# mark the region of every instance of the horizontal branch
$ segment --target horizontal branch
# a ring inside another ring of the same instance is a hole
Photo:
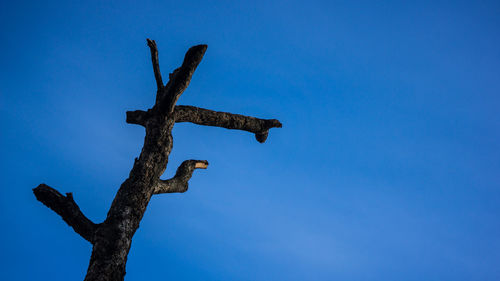
[[[147,119],[149,118],[149,113],[145,111],[139,110],[135,110],[137,111],[127,111],[126,114],[126,122],[130,124],[134,124],[144,126],[146,126]]]
[[[164,86],[162,80],[159,63],[157,46],[155,41],[153,40],[147,39],[147,43],[150,49],[152,62],[154,73],[158,91],[160,91]]]
[[[188,187],[188,182],[192,176],[195,169],[206,169],[208,165],[208,161],[204,160],[186,160],[178,168],[174,177],[170,179],[166,180],[159,180],[157,184],[154,188],[154,194],[171,193],[182,193],[187,191]]]
[[[174,116],[176,122],[191,122],[200,125],[221,127],[229,129],[234,129],[247,131],[255,134],[257,140],[262,143],[267,139],[268,132],[270,128],[281,128],[282,124],[276,119],[258,119],[258,118],[224,112],[219,112],[191,106],[184,106],[180,105],[175,107]]]
[[[63,220],[85,239],[93,244],[93,237],[96,230],[97,226],[83,214],[73,198],[72,193],[66,193],[66,197],[56,190],[44,184],[41,184],[32,190],[38,200],[61,216]]]

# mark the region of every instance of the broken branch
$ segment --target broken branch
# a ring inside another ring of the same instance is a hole
[[[188,182],[192,175],[195,169],[206,169],[208,165],[208,161],[204,160],[186,160],[178,168],[174,177],[170,179],[166,180],[159,180],[157,184],[154,188],[154,194],[171,193],[182,193],[187,191],[188,187]]]
[[[44,184],[40,184],[39,186],[33,189],[34,194],[38,200],[61,216],[63,220],[85,239],[93,244],[93,236],[98,226],[90,220],[83,214],[73,198],[72,193],[66,193],[66,197],[56,190]]]
[[[134,111],[127,111],[126,114],[126,122],[130,124],[134,124],[144,126],[146,126],[147,119],[149,118],[149,113],[145,111],[140,110],[136,110]]]

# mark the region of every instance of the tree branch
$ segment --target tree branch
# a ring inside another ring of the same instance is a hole
[[[174,177],[170,179],[166,180],[159,180],[157,184],[154,188],[154,194],[171,193],[182,193],[187,191],[188,187],[188,182],[192,175],[195,169],[206,169],[208,165],[208,161],[204,160],[186,160],[178,168]]]
[[[85,239],[93,244],[93,237],[96,230],[97,226],[83,214],[73,198],[72,193],[68,193],[64,196],[56,190],[44,184],[41,184],[32,190],[38,200],[61,216],[63,220]]]
[[[140,110],[137,110],[133,111],[127,111],[126,114],[126,122],[130,124],[134,124],[144,126],[146,126],[147,119],[150,117],[149,112],[148,110],[148,112]]]
[[[160,91],[164,86],[162,80],[159,63],[157,46],[155,41],[153,40],[147,39],[147,43],[150,49],[153,68],[158,91]]]
[[[182,65],[169,75],[170,79],[165,88],[166,91],[163,96],[157,99],[158,106],[162,114],[168,115],[172,113],[176,102],[183,92],[188,86],[193,75],[197,67],[201,61],[207,49],[207,45],[197,45],[192,47],[187,51]]]
[[[267,139],[268,132],[270,128],[281,128],[282,124],[276,119],[260,119],[252,117],[224,112],[219,112],[196,107],[179,105],[175,106],[174,117],[177,122],[191,122],[200,125],[221,127],[229,129],[234,129],[247,131],[255,134],[257,140],[262,143]]]

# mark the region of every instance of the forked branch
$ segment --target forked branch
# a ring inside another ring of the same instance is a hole
[[[94,223],[85,216],[75,202],[71,193],[66,193],[66,197],[56,190],[44,184],[40,184],[39,186],[33,189],[34,194],[38,200],[61,216],[63,220],[85,239],[93,244],[93,237],[98,225]]]
[[[188,187],[188,182],[192,176],[195,169],[206,169],[208,165],[208,161],[204,160],[186,160],[179,166],[174,177],[170,179],[166,180],[159,180],[157,184],[154,188],[154,194],[171,193],[182,193],[187,191]]]
[[[173,112],[175,104],[186,88],[187,88],[196,69],[203,57],[207,48],[207,45],[197,45],[190,48],[187,52],[183,61],[182,65],[178,68],[169,76],[170,80],[165,87],[165,92],[160,91],[157,96],[157,103],[155,106],[159,109],[159,113],[165,115],[169,115]]]

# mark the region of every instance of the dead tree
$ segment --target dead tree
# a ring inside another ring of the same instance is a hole
[[[86,217],[75,202],[71,193],[62,194],[45,184],[41,184],[32,190],[38,200],[61,216],[63,220],[85,239],[94,245],[85,281],[124,280],[127,257],[131,246],[132,238],[138,227],[153,194],[187,192],[188,182],[195,169],[206,169],[208,165],[207,160],[186,160],[178,168],[174,177],[167,180],[159,179],[165,170],[172,147],[172,130],[175,122],[190,122],[195,124],[247,131],[253,133],[258,141],[262,143],[267,139],[269,128],[278,128],[283,125],[276,119],[262,119],[224,112],[220,112],[189,106],[176,105],[177,100],[188,86],[195,70],[201,61],[207,48],[206,44],[192,47],[187,51],[182,65],[171,73],[167,85],[163,83],[159,65],[157,45],[154,40],[147,39],[147,43],[150,49],[152,62],[157,88],[156,101],[153,107],[145,111],[139,110],[126,112],[126,123],[144,126],[146,132],[144,143],[140,156],[136,158],[129,176],[121,185],[111,205],[106,218],[102,223],[96,224]]]

